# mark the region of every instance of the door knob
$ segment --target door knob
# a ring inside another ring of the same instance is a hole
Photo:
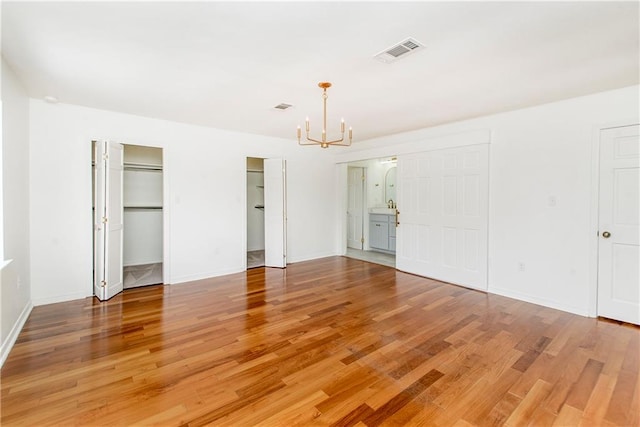
[[[611,235],[611,233],[607,231],[605,231],[602,233],[602,237],[605,238],[609,238]]]

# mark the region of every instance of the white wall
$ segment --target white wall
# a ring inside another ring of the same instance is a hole
[[[288,173],[288,258],[290,262],[335,254],[334,234],[337,226],[333,220],[335,210],[333,158],[330,153],[315,147],[298,147],[295,140],[285,140],[195,126],[63,104],[51,105],[38,100],[30,100],[31,154],[30,158],[31,244],[32,297],[35,305],[89,296],[91,292],[92,271],[92,247],[90,139],[106,139],[131,144],[163,147],[166,196],[163,207],[168,211],[168,223],[165,229],[168,241],[164,249],[170,261],[163,266],[170,271],[169,282],[174,283],[220,275],[244,270],[246,262],[246,157],[283,157],[287,159]]]
[[[338,163],[433,149],[463,143],[465,139],[479,143],[490,134],[489,291],[584,315],[595,315],[595,305],[592,248],[597,235],[592,222],[593,175],[594,138],[597,129],[613,124],[639,123],[639,86],[634,86],[530,108],[405,133],[354,144],[353,150],[335,157]],[[525,271],[519,271],[519,263],[524,263]],[[550,206],[550,199],[555,199],[555,206]]]
[[[2,158],[3,232],[3,248],[4,258],[13,260],[1,270],[0,291],[0,322],[0,366],[5,359],[31,309],[29,246],[29,143],[29,106],[25,90],[11,69],[2,61]],[[0,256],[0,268],[4,262]]]

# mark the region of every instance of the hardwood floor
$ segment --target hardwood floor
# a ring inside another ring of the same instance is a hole
[[[1,372],[1,425],[260,425],[417,425],[450,426],[489,425],[538,425],[637,426],[640,422],[640,328],[583,317],[494,295],[490,295],[395,271],[388,267],[339,256],[289,265],[286,270],[258,268],[242,273],[180,285],[147,287],[128,290],[105,303],[89,299],[35,307]]]

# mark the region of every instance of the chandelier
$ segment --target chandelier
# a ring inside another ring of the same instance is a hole
[[[326,148],[330,145],[350,146],[352,139],[352,127],[349,128],[348,139],[349,139],[348,143],[344,141],[345,127],[344,119],[341,119],[340,127],[341,129],[341,138],[335,140],[327,141],[327,128],[326,123],[327,119],[326,106],[326,102],[328,97],[327,90],[332,84],[329,82],[321,82],[317,85],[324,90],[322,95],[323,101],[323,124],[321,138],[320,140],[309,137],[310,131],[310,124],[308,116],[306,119],[306,141],[301,141],[301,127],[297,126],[297,133],[298,143],[301,145],[315,145],[319,144],[322,148]]]

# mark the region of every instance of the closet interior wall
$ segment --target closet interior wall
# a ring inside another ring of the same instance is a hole
[[[264,172],[263,159],[249,157],[247,160],[247,268],[259,267],[264,265],[265,235],[264,200]]]
[[[158,148],[129,145],[124,145],[124,170],[123,185],[124,225],[123,247],[124,289],[134,287],[162,283],[163,235],[163,190],[162,149]]]

